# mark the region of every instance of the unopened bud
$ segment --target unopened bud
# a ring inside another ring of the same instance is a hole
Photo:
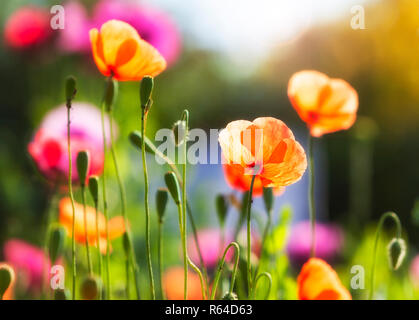
[[[98,192],[99,186],[99,178],[96,176],[90,176],[89,178],[89,182],[88,184],[89,190],[95,204],[96,206],[98,202],[98,196],[99,190]]]
[[[56,226],[53,226],[50,232],[49,241],[49,256],[52,264],[55,264],[56,260],[60,257],[61,257],[64,251],[66,238],[66,232],[65,228],[59,225],[54,225]]]
[[[77,91],[76,86],[76,80],[73,76],[69,76],[66,80],[65,92],[66,94],[66,100],[67,102],[71,101],[74,97]]]
[[[148,110],[151,105],[149,106],[148,106],[150,102],[153,88],[154,86],[154,82],[153,78],[149,76],[145,76],[142,80],[140,86],[140,94],[141,106],[147,110]]]
[[[397,270],[401,265],[402,264],[406,254],[406,244],[404,240],[400,238],[393,238],[387,247],[388,251],[389,264],[390,266],[393,270]]]
[[[54,300],[70,300],[70,292],[66,289],[58,289],[54,290]]]
[[[76,162],[77,166],[77,170],[80,184],[83,186],[85,185],[87,175],[88,171],[89,161],[89,155],[88,151],[83,150],[85,151],[80,151],[77,156]]]
[[[99,297],[99,293],[101,289],[102,285],[100,279],[94,276],[87,276],[82,283],[81,288],[81,293],[82,299],[87,300],[94,300],[98,298]]]
[[[221,226],[224,226],[225,221],[227,216],[227,214],[229,207],[229,203],[227,197],[221,194],[220,194],[216,196],[216,209],[218,218]]]
[[[273,188],[263,188],[263,197],[266,210],[268,213],[268,215],[271,211],[273,207],[274,199]]]
[[[104,102],[106,110],[107,111],[109,112],[112,108],[117,98],[118,92],[118,83],[115,79],[111,79],[106,85],[105,97]]]
[[[164,221],[163,220],[167,204],[168,200],[168,190],[164,188],[161,188],[157,190],[156,195],[156,204],[157,212],[159,219],[160,223]]]
[[[141,132],[137,131],[134,131],[130,133],[129,138],[131,142],[133,145],[141,150],[142,142],[142,136]],[[154,145],[150,140],[146,137],[144,141],[145,145],[145,148],[146,152],[153,154],[155,154],[156,147]]]
[[[180,192],[180,188],[178,180],[174,172],[167,172],[164,177],[166,185],[173,199],[177,205],[179,205],[181,201]]]
[[[174,124],[172,129],[174,137],[174,141],[176,146],[183,144],[186,139],[186,122],[181,120],[179,120]]]
[[[238,298],[237,294],[233,292],[231,293],[227,292],[222,298],[222,300],[238,300]]]

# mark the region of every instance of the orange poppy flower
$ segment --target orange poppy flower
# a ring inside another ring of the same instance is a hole
[[[141,38],[138,33],[132,26],[125,22],[117,20],[110,20],[102,25],[99,32],[96,28],[90,30],[90,38],[94,60],[98,68],[103,75],[108,76],[112,75],[116,80],[125,81],[133,81],[140,80],[145,76],[156,76],[162,72],[166,67],[166,61],[155,48]]]
[[[236,167],[237,166],[227,164],[223,164],[223,169],[225,178],[227,182],[232,188],[242,192],[249,191],[251,183],[252,177],[253,176],[249,175],[243,174],[243,171]],[[253,190],[253,196],[257,197],[262,195],[263,191],[263,185],[260,177],[256,177],[255,180]],[[285,187],[278,187],[274,189],[274,195],[278,196],[282,195],[285,190]]]
[[[323,260],[318,258],[310,258],[303,266],[297,280],[298,299],[303,300],[352,300],[351,296],[349,292],[342,284],[336,272],[332,268],[332,267]]]
[[[288,85],[288,95],[292,105],[296,110],[302,120],[306,123],[310,130],[311,135],[315,137],[319,137],[325,134],[348,129],[355,123],[358,106],[358,95],[354,88],[344,80],[340,79],[333,79],[322,73],[315,71],[301,71],[294,74],[291,78]]]
[[[183,267],[172,267],[166,271],[163,277],[163,286],[168,300],[184,300],[184,271]],[[199,276],[192,272],[188,272],[188,285],[187,300],[202,300],[202,294],[201,285],[200,281]]]
[[[72,231],[73,215],[71,202],[70,198],[64,198],[60,200],[59,207],[59,223],[65,227],[68,236],[72,238]],[[75,238],[76,242],[83,244],[85,243],[85,229],[83,205],[75,203]],[[87,227],[87,235],[89,244],[97,246],[96,217],[96,210],[92,207],[88,206],[86,207]],[[118,216],[110,219],[108,223],[110,241],[121,236],[125,233],[125,224],[122,216]],[[103,214],[98,212],[100,250],[102,253],[106,253],[106,220]]]
[[[9,286],[4,293],[2,299],[5,300],[12,300],[13,298],[13,291],[16,280],[16,278],[14,270],[9,264],[5,263],[0,263],[0,268],[4,268],[9,270],[10,274],[12,275],[12,279],[10,284]]]
[[[235,185],[239,185],[239,181],[242,188],[246,190],[252,175],[256,175],[254,188],[256,187],[261,193],[261,186],[278,188],[290,185],[298,181],[305,172],[307,165],[306,155],[301,145],[296,141],[292,132],[281,120],[269,117],[256,118],[253,122],[242,120],[234,121],[228,124],[226,128],[221,131],[219,137],[219,141],[223,154],[223,158],[230,172],[234,172],[235,181]],[[248,176],[249,178],[242,179],[242,176]]]

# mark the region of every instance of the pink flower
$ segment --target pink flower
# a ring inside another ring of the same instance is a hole
[[[343,234],[340,228],[336,225],[328,224],[316,223],[316,237],[315,252],[317,257],[330,262],[335,258],[343,246]],[[304,221],[293,226],[289,240],[287,250],[290,260],[297,265],[299,265],[307,261],[310,257],[311,237],[311,227],[309,221]]]
[[[412,262],[411,261],[410,270],[410,276],[414,285],[417,287],[419,287],[419,255],[416,255]]]
[[[24,49],[37,46],[45,42],[51,36],[50,17],[48,11],[42,8],[34,6],[26,6],[19,9],[10,16],[6,22],[4,32],[5,41],[7,45],[15,49]]]
[[[230,242],[233,241],[233,233],[227,229],[223,245],[221,242],[221,234],[220,229],[213,229],[205,229],[198,231],[198,240],[204,263],[207,268],[212,268],[216,267],[223,254],[225,249]],[[190,235],[187,240],[188,252],[191,259],[196,265],[200,265],[200,262],[193,235]],[[252,252],[258,256],[260,251],[260,243],[259,238],[256,234],[252,232]],[[238,241],[241,246],[246,247],[246,232],[240,232],[238,236]],[[226,255],[226,260],[230,261],[233,256],[234,248],[231,248]]]
[[[63,182],[67,180],[69,164],[68,162],[67,141],[67,109],[64,104],[52,110],[46,115],[34,137],[33,141],[29,143],[28,150],[40,171],[49,179],[55,182]],[[101,115],[99,109],[89,104],[83,103],[73,103],[71,111],[71,125],[70,129],[71,139],[71,148],[73,167],[72,176],[73,180],[78,180],[77,171],[75,165],[78,152],[86,149],[90,153],[89,175],[100,175],[103,169],[103,145],[101,123]],[[108,126],[108,118],[106,117],[105,121],[106,135],[108,139],[110,134]]]
[[[60,47],[65,51],[70,52],[90,52],[89,30],[93,28],[100,28],[102,24],[112,19],[120,20],[128,23],[136,29],[142,38],[148,42],[157,49],[169,65],[174,63],[177,59],[179,55],[181,46],[181,41],[179,33],[174,23],[167,14],[161,11],[141,4],[137,1],[109,0],[100,0],[93,9],[93,14],[91,19],[89,18],[85,8],[78,1],[70,1],[65,4],[66,19],[72,23],[67,23],[65,29],[61,31],[59,42]]]
[[[4,244],[4,251],[5,261],[11,265],[12,265],[17,274],[17,278],[20,285],[34,293],[39,293],[41,290],[43,281],[48,282],[48,273],[45,271],[50,269],[50,260],[45,256],[44,251],[21,240],[15,239],[11,239]]]

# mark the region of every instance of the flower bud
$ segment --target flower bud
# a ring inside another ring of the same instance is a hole
[[[66,236],[66,232],[65,228],[59,225],[55,225],[50,232],[49,241],[49,256],[52,264],[55,264],[56,260],[60,257],[61,257],[64,251]]]
[[[70,300],[70,292],[66,289],[58,289],[54,290],[54,300]]]
[[[139,148],[141,151],[142,140],[142,136],[141,132],[137,131],[134,131],[130,133],[129,138],[131,142],[134,146]],[[153,154],[155,154],[156,147],[154,145],[150,140],[146,137],[144,141],[145,145],[145,148],[146,152]]]
[[[87,300],[94,300],[98,298],[99,297],[99,293],[102,287],[102,283],[101,283],[100,279],[94,276],[87,276],[82,283],[81,288],[81,293],[82,299]]]
[[[222,300],[238,300],[237,294],[233,292],[231,293],[227,292],[222,298]]]
[[[89,162],[89,155],[88,151],[80,151],[77,156],[76,162],[77,166],[77,170],[80,184],[83,186],[85,185],[88,170]]]
[[[164,177],[166,185],[173,199],[178,206],[181,202],[180,193],[180,188],[178,180],[174,172],[167,172]]]
[[[274,199],[273,188],[263,188],[263,196],[265,207],[267,212],[270,213],[273,207]]]
[[[168,199],[168,190],[164,188],[159,188],[156,193],[156,203],[157,213],[159,218],[159,222],[162,223],[166,208]]]
[[[148,76],[145,76],[142,80],[140,86],[140,96],[141,104],[142,108],[146,108],[147,110],[147,106],[149,103],[154,85],[154,81],[152,77]]]
[[[105,96],[104,100],[105,108],[107,112],[111,111],[112,108],[117,98],[118,92],[118,82],[115,80],[113,79],[107,83],[106,86]]]
[[[76,86],[76,80],[73,76],[69,76],[66,80],[65,92],[66,94],[66,101],[68,102],[74,99],[75,95],[77,91]]]
[[[131,254],[131,240],[130,242],[128,234],[126,231],[123,235],[122,239],[123,241],[123,246],[124,252],[127,257]]]
[[[89,182],[88,184],[89,190],[95,204],[96,205],[98,204],[98,200],[99,178],[96,176],[90,176],[89,178]]]
[[[0,264],[0,300],[2,300],[3,296],[8,288],[9,288],[14,281],[15,277],[15,274],[13,268],[7,264],[2,263],[4,264]]]
[[[186,139],[185,134],[186,136],[186,122],[181,120],[179,120],[174,124],[172,129],[174,136],[174,141],[176,146],[183,144]]]
[[[392,270],[397,270],[401,265],[402,264],[406,254],[406,244],[404,240],[400,238],[393,238],[389,244],[387,248],[388,250],[388,255],[390,268],[394,269]]]
[[[226,219],[227,214],[229,207],[229,203],[227,197],[221,194],[218,194],[216,197],[216,209],[218,217],[221,227],[223,227]]]

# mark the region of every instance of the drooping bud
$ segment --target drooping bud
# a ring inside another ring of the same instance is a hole
[[[389,244],[387,248],[388,250],[388,255],[390,268],[394,269],[392,270],[397,270],[401,265],[402,264],[406,254],[406,244],[404,240],[400,238],[393,238]]]
[[[178,180],[174,172],[167,172],[164,177],[166,185],[173,199],[178,206],[181,202],[180,192],[180,188]]]
[[[15,274],[13,268],[7,264],[3,263],[1,264],[0,265],[0,300],[2,300],[4,295],[6,291],[11,285],[14,281],[15,277]]]
[[[82,299],[87,300],[94,300],[98,298],[99,297],[99,293],[102,287],[102,283],[101,283],[100,279],[94,276],[87,276],[82,283],[81,288],[80,287]]]
[[[227,214],[229,207],[229,203],[227,197],[222,194],[218,194],[216,197],[216,208],[217,214],[221,228],[222,227],[224,226],[227,215]]]
[[[174,137],[174,141],[176,146],[181,146],[179,145],[183,144],[186,139],[186,122],[182,120],[179,120],[174,124],[172,129]]]
[[[164,216],[168,200],[168,190],[164,188],[159,188],[156,193],[156,203],[157,213],[159,218],[159,222],[162,223],[163,221]]]
[[[85,185],[88,170],[89,162],[89,155],[88,151],[83,150],[85,151],[80,151],[77,156],[76,162],[77,166],[77,170],[80,184],[83,186]]]
[[[127,232],[126,231],[123,235],[122,239],[123,241],[123,247],[126,258],[127,257],[131,254],[131,241],[129,240],[129,236]]]
[[[274,200],[273,188],[263,188],[263,197],[266,210],[268,213],[269,214],[273,208]]]
[[[118,91],[118,83],[115,79],[111,79],[106,85],[106,89],[104,99],[105,108],[108,113],[111,110],[115,103],[117,99]]]
[[[142,80],[140,86],[140,96],[141,104],[142,108],[146,109],[146,113],[151,106],[150,100],[151,102],[151,97],[154,85],[154,80],[153,78],[149,76],[145,76]]]
[[[88,184],[89,190],[95,204],[96,206],[98,202],[98,200],[99,178],[96,176],[90,176],[89,178],[89,182]]]
[[[59,225],[56,225],[51,228],[49,239],[49,256],[52,264],[55,264],[56,260],[61,257],[64,251],[66,238],[66,232],[65,228]]]
[[[66,80],[65,92],[66,96],[66,101],[68,102],[72,100],[73,100],[77,91],[76,86],[76,81],[75,77],[71,76],[68,76]]]
[[[130,133],[129,138],[132,144],[136,147],[138,147],[141,151],[142,140],[142,136],[141,132],[138,131],[134,131]],[[144,141],[145,145],[145,148],[146,152],[153,154],[155,154],[156,147],[154,145],[146,136]]]
[[[70,292],[66,289],[58,289],[54,290],[54,300],[70,300]]]
[[[237,294],[233,292],[231,293],[227,292],[222,298],[222,300],[238,300],[238,298]]]

